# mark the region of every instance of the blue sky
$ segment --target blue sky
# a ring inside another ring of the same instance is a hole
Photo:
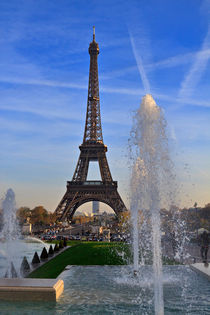
[[[72,178],[79,154],[78,145],[82,143],[85,121],[89,64],[88,46],[92,38],[92,25],[96,26],[96,39],[101,50],[98,58],[99,70],[101,112],[104,143],[108,145],[108,159],[113,178],[118,181],[120,193],[128,206],[128,185],[129,173],[128,148],[133,112],[138,108],[143,94],[150,92],[158,105],[163,108],[168,123],[169,137],[172,144],[172,156],[176,165],[177,178],[181,189],[181,205],[192,206],[196,200],[201,207],[210,201],[210,66],[210,1],[188,0],[107,1],[21,0],[0,1],[0,142],[0,193],[2,198],[7,189],[11,187],[16,193],[18,206],[30,206],[43,205],[49,210],[54,210],[65,192],[66,181]]]

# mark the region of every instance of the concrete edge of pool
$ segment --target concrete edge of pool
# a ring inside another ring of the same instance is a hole
[[[203,263],[197,263],[190,265],[191,269],[195,271],[201,275],[205,276],[209,281],[210,279],[210,264],[206,264],[206,265]]]
[[[5,278],[0,278],[0,300],[25,301],[33,301],[31,300],[38,301],[56,301],[62,293],[64,289],[64,284],[63,280],[57,279],[36,279],[24,278],[20,279],[16,278],[11,279]]]

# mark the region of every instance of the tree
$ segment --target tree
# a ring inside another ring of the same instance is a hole
[[[34,208],[31,212],[31,220],[30,220],[32,224],[48,224],[49,222],[48,217],[48,213],[46,209],[42,206],[38,206]]]
[[[119,222],[118,225],[120,232],[125,233],[129,233],[130,231],[130,213],[129,211],[125,211],[120,213],[118,218]]]
[[[53,213],[49,212],[42,206],[38,206],[31,210],[29,207],[20,207],[17,211],[17,217],[20,223],[22,224],[26,222],[29,218],[29,222],[36,225],[40,224],[38,225],[46,224],[44,225],[50,224],[54,224],[56,220],[56,215]]]
[[[18,219],[20,223],[22,223],[26,222],[27,218],[31,216],[31,212],[30,208],[26,207],[21,207],[18,209],[16,214]]]

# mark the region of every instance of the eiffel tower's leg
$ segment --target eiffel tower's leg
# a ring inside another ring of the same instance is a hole
[[[56,217],[59,218],[60,218],[65,210],[67,202],[68,202],[67,193],[67,191],[58,205],[55,211]]]
[[[77,200],[73,198],[69,203],[66,208],[62,215],[62,216],[61,220],[65,220],[63,219],[67,218],[70,220],[71,220],[76,210],[79,206],[78,200]]]
[[[73,181],[79,181],[83,182],[86,181],[88,172],[89,165],[89,161],[88,156],[81,156],[81,153],[79,157],[75,172],[73,176]]]
[[[63,220],[68,217],[72,217],[77,208],[76,206],[78,202],[79,193],[78,191],[73,194],[70,194],[68,189],[63,198],[55,211],[57,217],[61,220]]]
[[[104,195],[104,199],[103,201],[107,204],[113,209],[117,216],[124,211],[126,211],[126,208],[123,201],[122,200],[117,190],[118,189],[113,189],[115,190],[109,191],[109,193]]]
[[[103,182],[108,182],[106,181],[110,182],[112,181],[112,177],[111,174],[107,160],[105,153],[104,152],[103,156],[100,156],[98,160],[99,164],[99,165],[101,176]]]

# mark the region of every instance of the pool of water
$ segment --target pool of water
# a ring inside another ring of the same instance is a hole
[[[127,266],[74,266],[60,275],[64,282],[65,288],[64,292],[56,303],[48,302],[28,302],[8,303],[0,301],[1,314],[154,314],[152,270],[149,266],[140,268],[139,276],[135,277],[132,274],[132,268]],[[192,314],[201,315],[210,314],[210,288],[209,281],[196,273],[186,266],[164,266],[163,271],[164,297],[164,306],[165,314]]]

